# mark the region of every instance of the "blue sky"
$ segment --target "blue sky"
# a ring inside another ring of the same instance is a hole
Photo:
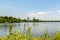
[[[28,17],[32,18],[33,17],[46,20],[57,20],[55,19],[60,20],[60,0],[0,0],[0,16],[10,16],[24,18]]]

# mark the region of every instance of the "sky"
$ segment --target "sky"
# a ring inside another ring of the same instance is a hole
[[[34,17],[41,20],[60,20],[60,0],[0,0],[0,16],[11,16],[21,18],[25,18],[30,17],[31,20],[33,17]]]

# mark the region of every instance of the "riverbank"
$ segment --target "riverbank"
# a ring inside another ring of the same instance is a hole
[[[26,22],[60,22],[60,20],[41,20],[33,18],[34,19],[29,19],[27,16],[27,19],[23,19],[14,17],[8,16],[10,17],[6,16],[0,16],[0,23],[15,23]]]

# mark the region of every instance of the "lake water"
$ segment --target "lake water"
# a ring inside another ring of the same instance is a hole
[[[54,34],[56,31],[56,30],[60,30],[60,22],[24,22],[26,23],[23,22],[21,23],[12,23],[14,27],[13,26],[13,30],[18,30],[16,29],[23,31],[24,27],[24,24],[26,24],[26,29],[30,27],[32,27],[31,31],[36,35],[40,35],[48,29],[48,30],[50,34]],[[5,36],[9,34],[9,24],[0,23],[0,36]]]

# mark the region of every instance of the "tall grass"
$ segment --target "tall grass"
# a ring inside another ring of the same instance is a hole
[[[31,33],[31,28],[30,26],[27,30],[26,27],[26,25],[24,25],[24,31],[22,32],[18,30],[17,29],[14,33],[13,30],[13,25],[11,23],[10,28],[9,35],[4,37],[0,37],[0,40],[60,40],[60,31],[57,31],[53,37],[50,37],[50,35],[48,31],[48,29],[46,32],[42,33],[42,36],[37,36],[37,37],[33,35],[32,31]]]

